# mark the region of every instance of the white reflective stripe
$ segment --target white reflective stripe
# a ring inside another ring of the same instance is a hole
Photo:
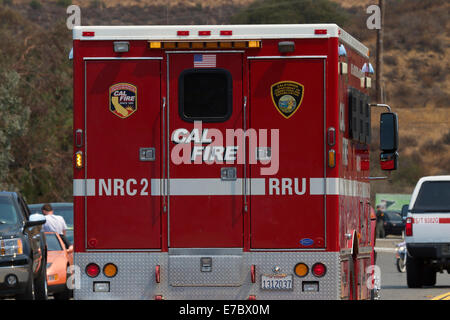
[[[175,196],[190,195],[194,196],[209,195],[243,195],[243,179],[241,178],[231,181],[226,181],[215,178],[205,179],[170,179],[169,184],[170,191],[169,194]],[[370,184],[365,182],[340,178],[310,178],[309,195],[329,195],[352,196],[360,196],[364,198],[370,197]],[[73,196],[96,196],[96,179],[73,179]],[[247,178],[247,195],[266,195],[266,178]],[[150,186],[150,192],[151,196],[161,196],[164,180],[160,179],[151,179]]]
[[[74,179],[73,182],[73,196],[94,196],[96,195],[95,188],[95,179]]]
[[[243,195],[243,179],[240,178],[234,181],[222,181],[224,180],[214,178],[210,179],[204,178],[206,179],[170,179],[169,186],[170,184],[170,195]],[[247,179],[247,195],[266,195],[265,178],[255,178],[253,179]],[[160,187],[161,185],[161,179],[151,179],[151,195],[156,196],[161,195]]]
[[[209,179],[169,179],[169,194],[174,196],[179,195],[243,195],[243,179],[237,179],[233,181],[224,181],[220,179],[213,178]]]
[[[247,179],[251,181],[250,182],[251,191],[247,191],[247,194],[250,195],[265,195],[266,193],[266,189],[265,185],[266,179],[264,178],[254,178],[252,179]]]
[[[340,185],[341,179],[339,178],[327,178],[326,181],[326,194],[329,195],[339,195],[340,193]]]
[[[310,195],[323,195],[325,192],[325,186],[324,182],[325,182],[324,178],[310,178]]]
[[[369,183],[346,179],[340,178],[310,178],[310,195],[323,195],[325,194],[330,195],[353,196],[370,197],[370,187]]]
[[[158,196],[162,195],[162,191],[161,188],[165,189],[164,188],[162,184],[162,183],[166,182],[162,179],[151,179],[150,185],[151,193],[152,196]]]

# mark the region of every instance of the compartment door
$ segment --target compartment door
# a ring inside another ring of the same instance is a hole
[[[173,248],[243,248],[243,168],[245,160],[238,161],[238,154],[242,147],[236,139],[227,139],[227,130],[242,129],[243,121],[242,74],[242,53],[210,53],[177,53],[169,54],[169,127],[170,131],[169,174],[169,246]]]
[[[85,66],[85,88],[86,162],[85,169],[87,194],[86,199],[86,248],[91,249],[161,249],[161,199],[158,188],[153,188],[161,175],[161,115],[160,78],[161,64],[160,60],[150,59],[133,60],[124,58],[111,60],[87,60]]]
[[[266,249],[320,248],[325,246],[325,197],[324,193],[325,161],[324,130],[325,114],[325,86],[324,82],[325,60],[312,58],[300,59],[291,58],[287,59],[281,57],[277,59],[264,59],[250,60],[250,126],[257,131],[264,129],[279,130],[278,152],[274,142],[268,137],[270,152],[268,153],[263,149],[248,151],[259,155],[259,160],[251,168],[251,179],[265,179],[265,195],[255,194],[255,188],[251,188],[251,248]],[[261,163],[265,156],[273,163],[278,162],[278,172],[273,175],[262,175],[261,169],[270,165]]]

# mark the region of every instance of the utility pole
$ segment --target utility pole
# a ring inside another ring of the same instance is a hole
[[[376,62],[376,98],[378,103],[384,103],[384,96],[383,83],[382,85],[383,79],[383,44],[384,22],[384,0],[379,0],[380,16],[381,23],[380,24],[380,29],[377,30],[377,39]]]

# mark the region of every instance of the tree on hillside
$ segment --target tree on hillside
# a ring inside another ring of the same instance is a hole
[[[12,139],[18,136],[25,134],[30,114],[30,108],[23,105],[21,99],[18,95],[18,90],[20,78],[17,72],[13,71],[5,71],[0,74],[0,161],[0,190],[10,189],[11,187],[6,181],[8,177],[10,165],[14,162],[14,157],[12,151]]]
[[[335,23],[339,25],[344,25],[347,20],[347,15],[344,9],[337,4],[328,0],[260,0],[252,3],[248,7],[231,18],[231,23],[236,24],[284,24],[307,23]]]
[[[27,19],[16,11],[0,5],[0,88],[0,189],[16,190],[21,192],[29,203],[37,202],[64,201],[71,200],[72,139],[72,64],[67,59],[71,44],[70,33],[64,22],[56,23],[53,27],[43,28]]]

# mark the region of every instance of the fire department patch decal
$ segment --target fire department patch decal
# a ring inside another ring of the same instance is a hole
[[[137,87],[131,84],[127,83],[119,83],[112,85],[109,89],[109,96],[110,104],[109,108],[112,113],[121,118],[127,118],[137,110]]]
[[[291,117],[299,108],[302,102],[304,94],[304,87],[302,84],[292,81],[283,81],[275,83],[271,87],[271,94],[272,100],[275,106],[282,116],[287,119]]]

